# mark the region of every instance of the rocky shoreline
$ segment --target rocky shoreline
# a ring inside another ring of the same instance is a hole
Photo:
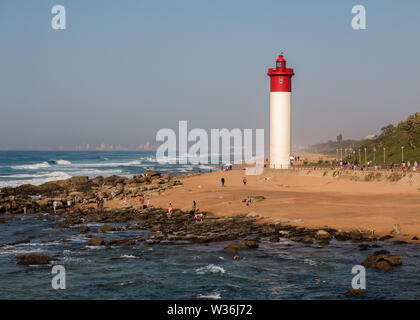
[[[52,218],[60,217],[60,221],[56,223],[55,228],[67,228],[86,234],[89,239],[88,245],[110,247],[116,245],[133,245],[139,242],[149,245],[169,245],[219,242],[224,241],[235,241],[221,251],[233,254],[235,259],[240,259],[238,251],[257,248],[261,239],[265,238],[274,243],[286,239],[308,245],[315,244],[326,246],[333,239],[340,241],[351,241],[359,244],[358,249],[380,248],[380,242],[392,239],[392,235],[378,238],[372,230],[361,231],[357,229],[347,232],[330,228],[310,229],[279,223],[264,223],[260,218],[253,216],[239,215],[228,217],[215,217],[209,212],[201,212],[205,217],[203,222],[197,223],[194,218],[194,212],[187,208],[173,210],[172,218],[168,218],[164,209],[156,207],[147,207],[137,208],[128,202],[116,207],[105,207],[102,211],[97,209],[95,205],[98,196],[110,200],[136,199],[141,195],[145,197],[161,193],[169,189],[182,184],[178,176],[149,171],[140,176],[131,178],[117,176],[89,178],[85,177],[76,177],[60,181],[48,182],[39,186],[25,185],[14,188],[2,188],[0,196],[0,214],[7,216],[1,222],[5,223],[9,219],[13,219],[26,208],[26,214],[37,214],[40,219],[45,219],[45,212],[52,212],[52,203],[55,201],[59,203],[56,215],[50,214]],[[148,231],[146,235],[127,239],[117,239],[105,241],[103,237],[90,234],[90,229],[84,224],[93,222],[105,224],[100,228],[99,233],[106,233],[111,231],[140,230]],[[402,257],[393,256],[388,252],[380,252],[363,261],[366,266],[383,270],[390,270],[402,264]],[[34,262],[34,257],[21,258],[19,263],[23,264],[27,261]],[[66,208],[66,203],[69,199],[73,204],[70,208]],[[50,261],[44,256],[41,261]],[[114,226],[110,224],[124,224],[121,226]],[[396,245],[404,242],[394,241]],[[43,199],[37,198],[40,193]]]

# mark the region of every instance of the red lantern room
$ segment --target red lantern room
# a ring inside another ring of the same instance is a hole
[[[294,74],[294,70],[290,68],[286,68],[286,61],[283,56],[283,52],[281,52],[276,62],[276,69],[270,68],[268,70],[268,76],[270,76],[271,83],[270,88],[270,92],[291,92],[291,79]]]

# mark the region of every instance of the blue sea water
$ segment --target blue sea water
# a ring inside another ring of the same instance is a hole
[[[31,184],[38,185],[48,181],[71,178],[73,176],[90,176],[88,177],[118,175],[130,177],[146,170],[156,170],[162,172],[175,174],[191,172],[200,170],[204,172],[214,168],[210,165],[198,164],[199,165],[184,164],[169,164],[161,165],[156,159],[154,151],[145,151],[141,152],[129,151],[0,151],[0,187],[13,186],[13,187],[24,184]]]
[[[258,249],[241,252],[242,260],[234,260],[231,254],[219,252],[228,243],[162,245],[146,245],[140,242],[133,246],[91,247],[87,245],[88,237],[74,230],[53,228],[60,218],[44,212],[44,219],[39,219],[34,215],[16,215],[14,220],[6,217],[5,223],[0,224],[0,299],[183,299],[187,298],[208,299],[342,299],[344,292],[351,288],[353,266],[361,263],[365,257],[380,249],[385,249],[403,256],[403,265],[390,272],[366,269],[366,286],[369,294],[363,299],[420,299],[420,254],[418,244],[404,244],[396,245],[388,241],[378,243],[382,248],[370,248],[364,251],[360,251],[357,243],[332,241],[329,246],[305,245],[285,239],[276,244],[263,239]],[[211,167],[178,165],[161,166],[155,161],[153,152],[26,152],[0,152],[0,182],[2,186],[26,183],[41,183],[45,181],[79,175],[95,176],[116,174],[130,176],[148,169],[174,173],[203,170],[210,170]],[[57,258],[56,264],[64,265],[66,272],[66,290],[53,290],[51,284],[51,266],[22,266],[17,264],[17,257],[32,253],[41,254]],[[143,236],[146,231],[129,230],[99,234],[107,240]],[[91,229],[90,234],[97,235],[102,223],[85,224]],[[8,243],[28,239],[30,243],[1,246]]]

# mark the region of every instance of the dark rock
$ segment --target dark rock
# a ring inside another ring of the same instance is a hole
[[[368,267],[388,271],[392,269],[397,266],[400,266],[402,263],[402,258],[400,255],[378,254],[377,255],[369,256],[362,262],[362,265]]]
[[[59,225],[55,225],[54,228],[55,229],[64,229],[69,228],[71,227],[67,224],[57,224]]]
[[[77,229],[78,231],[83,233],[88,232],[90,231],[89,227],[83,226],[82,227],[78,227]]]
[[[30,240],[22,240],[20,241],[14,242],[1,245],[0,246],[1,247],[8,246],[12,246],[20,244],[23,244],[30,243]]]
[[[388,235],[382,237],[381,238],[380,236],[379,241],[384,241],[390,239],[394,238],[392,237],[394,236]]]
[[[359,247],[359,250],[364,251],[369,249],[370,247],[370,245],[366,244],[361,244],[357,247]]]
[[[418,240],[420,239],[416,236],[415,236],[411,239],[414,240]]]
[[[115,231],[116,229],[116,228],[108,224],[104,224],[99,230],[99,232],[104,233],[111,231]]]
[[[49,264],[50,262],[55,260],[55,259],[45,256],[41,255],[32,254],[24,256],[19,256],[17,257],[19,260],[17,264],[22,265],[42,265]]]
[[[145,176],[150,177],[160,177],[161,174],[159,172],[153,171],[145,171],[144,174]]]
[[[311,236],[310,235],[306,235],[302,238],[301,242],[305,244],[313,244],[313,240]]]
[[[0,224],[1,224],[5,223],[5,219],[4,218],[0,218]]]
[[[251,240],[244,240],[239,242],[233,243],[224,248],[221,252],[237,254],[237,251],[251,249],[258,248],[259,245],[257,241]]]
[[[151,232],[155,232],[163,230],[162,229],[162,228],[161,224],[158,224],[154,226],[150,229]]]
[[[350,240],[350,234],[347,232],[342,231],[338,231],[335,235],[335,239],[339,241],[345,241]]]
[[[367,291],[362,289],[351,289],[344,293],[345,296],[350,297],[359,297],[363,296],[367,294]]]
[[[329,244],[332,237],[327,231],[323,230],[318,230],[315,235],[315,239],[317,240],[318,244],[323,245],[327,245]]]
[[[101,237],[94,237],[92,238],[88,241],[88,245],[95,246],[99,246],[104,244],[104,239]]]
[[[407,244],[408,242],[401,240],[398,240],[391,242],[395,245]]]

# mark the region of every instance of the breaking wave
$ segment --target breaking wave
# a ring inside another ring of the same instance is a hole
[[[34,164],[23,165],[11,166],[12,169],[16,169],[31,170],[35,170],[43,168],[47,168],[51,166],[48,162],[44,162],[40,163]]]
[[[218,273],[224,274],[225,272],[225,271],[222,267],[214,265],[215,264],[210,264],[204,267],[199,268],[195,270],[197,274]]]

